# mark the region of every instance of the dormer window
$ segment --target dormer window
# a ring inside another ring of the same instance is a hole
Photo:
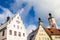
[[[52,30],[51,33],[53,33]]]
[[[52,29],[47,29],[50,30]]]

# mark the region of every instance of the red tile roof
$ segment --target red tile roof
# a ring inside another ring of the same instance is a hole
[[[46,32],[50,35],[60,35],[60,30],[59,29],[51,28],[44,28]]]

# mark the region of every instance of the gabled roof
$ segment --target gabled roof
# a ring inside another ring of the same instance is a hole
[[[44,28],[44,30],[45,30],[47,34],[51,36],[52,35],[60,35],[60,29],[52,28]],[[37,29],[30,33],[31,34],[37,31],[38,31],[38,27]]]
[[[12,22],[10,21],[13,20],[13,18],[18,14],[15,15],[10,19],[6,22],[0,26],[0,30],[6,27],[7,27],[8,23]]]
[[[12,20],[10,18],[10,20],[0,26],[0,30],[6,27],[7,27],[8,23]]]
[[[52,28],[44,28],[46,32],[50,35],[60,35],[60,29]]]

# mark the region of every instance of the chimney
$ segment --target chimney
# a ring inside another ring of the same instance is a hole
[[[11,20],[10,19],[9,15],[7,18],[7,21]]]

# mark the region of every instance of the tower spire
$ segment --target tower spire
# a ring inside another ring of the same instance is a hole
[[[51,13],[49,13],[49,19],[48,17],[49,24],[51,28],[56,28],[56,23],[54,17],[53,18]]]

